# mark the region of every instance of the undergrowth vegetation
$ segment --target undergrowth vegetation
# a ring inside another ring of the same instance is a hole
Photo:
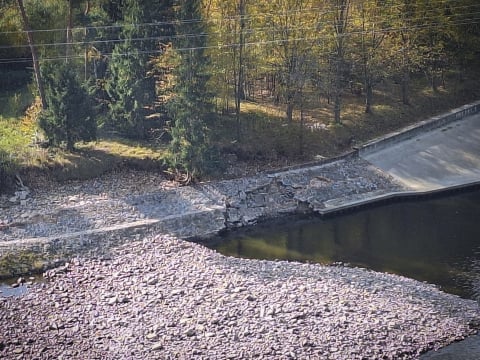
[[[215,127],[215,138],[219,140],[223,152],[237,154],[238,160],[258,162],[260,166],[279,166],[335,156],[352,149],[376,137],[392,132],[409,125],[476,100],[480,97],[480,89],[476,81],[477,74],[471,73],[465,80],[459,81],[453,74],[446,80],[446,87],[433,92],[423,78],[418,78],[413,82],[411,103],[407,105],[402,104],[398,95],[400,91],[398,84],[385,81],[375,92],[378,102],[373,105],[369,114],[363,112],[364,98],[346,93],[342,124],[331,123],[331,113],[333,105],[326,102],[319,106],[318,102],[306,105],[302,115],[300,111],[295,111],[292,124],[286,121],[282,107],[266,102],[246,102],[242,104],[241,125],[241,137],[239,142],[236,136],[236,120],[234,115],[224,115],[216,119],[221,125]]]
[[[477,99],[480,95],[475,74],[470,74],[469,79],[459,83],[452,77],[448,79],[446,88],[434,93],[421,78],[416,81],[411,104],[407,107],[399,102],[395,85],[386,83],[377,90],[378,104],[374,105],[370,114],[362,112],[363,103],[361,97],[349,96],[342,124],[333,124],[329,118],[331,104],[325,103],[321,106],[306,106],[302,114],[298,111],[294,113],[292,124],[286,120],[282,108],[267,102],[246,102],[242,104],[240,139],[236,136],[237,118],[232,114],[216,114],[209,118],[206,124],[211,133],[212,149],[220,154],[227,163],[229,156],[235,160],[229,165],[246,166],[258,170],[290,165],[338,155],[371,139]],[[167,170],[172,155],[169,149],[169,136],[162,126],[153,127],[150,132],[163,135],[145,140],[126,139],[107,131],[100,131],[98,141],[78,143],[73,153],[57,148],[43,148],[45,140],[37,122],[40,105],[38,99],[20,116],[19,105],[28,102],[28,95],[18,96],[12,93],[11,97],[3,97],[2,114],[0,118],[0,160],[2,188],[6,188],[8,175],[31,171],[49,173],[59,180],[74,178],[83,179],[96,176],[123,167],[131,167],[144,170]],[[225,176],[224,171],[226,164],[217,164],[217,171],[213,169],[210,178]],[[5,117],[17,113],[16,117]]]
[[[0,72],[3,92],[0,96],[1,131],[0,150],[2,179],[14,172],[42,171],[61,179],[90,177],[125,166],[146,169],[163,169],[183,183],[227,176],[242,176],[253,172],[335,156],[352,149],[373,138],[478,99],[479,45],[478,19],[471,15],[480,11],[480,3],[470,0],[460,0],[456,3],[391,1],[388,5],[373,0],[248,2],[244,1],[87,1],[34,0],[26,2],[1,2],[0,32],[2,36],[0,51]],[[25,112],[32,100],[32,92],[41,98],[42,112]],[[34,36],[27,39],[24,27],[28,23]]]

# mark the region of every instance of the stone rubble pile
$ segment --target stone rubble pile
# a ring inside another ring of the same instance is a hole
[[[317,212],[325,207],[325,203],[333,199],[355,196],[359,197],[394,192],[402,189],[401,185],[395,183],[391,177],[375,168],[367,162],[359,158],[344,159],[315,166],[284,171],[268,174],[260,174],[254,177],[222,181],[201,186],[201,191],[207,194],[211,193],[218,198],[222,198],[225,204],[226,227],[236,227],[255,224],[259,219],[275,217],[282,214],[305,212]]]
[[[433,286],[398,276],[347,267],[240,259],[225,257],[197,244],[185,242],[169,236],[145,235],[142,240],[118,247],[110,258],[75,259],[64,266],[47,272],[47,282],[33,285],[27,294],[19,298],[0,299],[0,358],[12,359],[250,359],[414,359],[422,352],[460,339],[474,332],[480,321],[480,312],[477,303],[443,293]]]
[[[15,177],[15,181],[17,189],[17,191],[15,191],[13,196],[12,196],[8,199],[10,203],[20,203],[20,205],[25,206],[27,205],[27,198],[30,193],[30,189],[26,186],[23,183],[22,179],[17,175]]]

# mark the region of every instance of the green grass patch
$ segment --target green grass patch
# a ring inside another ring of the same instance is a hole
[[[29,86],[25,85],[13,91],[0,91],[0,119],[17,119],[22,118],[26,110],[31,104],[33,101],[33,96]]]
[[[10,118],[8,119],[0,119],[0,150],[9,153],[13,157],[17,158],[21,158],[27,151],[28,146],[31,142],[31,137],[34,133],[34,129],[28,127],[23,125],[22,121],[14,118]]]
[[[137,159],[139,160],[144,159],[150,159],[156,161],[162,161],[168,152],[166,146],[156,146],[148,143],[123,139],[101,139],[97,141],[84,144],[78,144],[77,148],[81,150],[94,150],[103,151],[110,154],[119,156],[123,158],[132,160]]]
[[[0,185],[7,187],[6,178],[18,171],[28,178],[34,178],[38,175],[44,174],[61,181],[72,179],[86,179],[98,176],[118,168],[125,167],[146,170],[161,169],[168,154],[165,146],[155,146],[147,142],[138,142],[117,138],[104,138],[97,141],[86,143],[77,143],[75,152],[71,153],[55,148],[45,149],[38,145],[36,141],[44,139],[36,123],[37,114],[40,110],[40,105],[38,100],[25,111],[16,111],[19,105],[14,102],[15,94],[3,97],[3,104],[8,104],[2,107],[2,115],[0,115],[0,162],[1,174]]]
[[[0,157],[2,161],[2,165],[3,169],[10,173],[22,168],[36,166],[42,166],[48,159],[48,153],[46,150],[34,145],[40,134],[36,122],[36,113],[38,113],[40,104],[37,101],[27,109],[23,116],[10,118],[0,117]]]
[[[20,169],[38,162],[42,163],[42,152],[31,146],[32,142],[32,137],[35,133],[35,126],[27,122],[13,118],[8,119],[0,118],[0,191],[12,188],[12,176]]]
[[[50,149],[48,159],[42,163],[42,167],[54,178],[59,181],[63,181],[72,179],[83,180],[100,176],[101,175],[122,168],[129,168],[139,170],[155,171],[164,169],[164,162],[168,152],[165,148],[154,146],[139,142],[129,141],[124,141],[120,139],[100,139],[102,140],[92,142],[76,144],[76,151],[72,152],[68,152],[60,149]]]
[[[11,277],[33,273],[37,273],[43,271],[49,262],[53,260],[51,256],[44,254],[40,254],[29,251],[20,251],[17,253],[7,253],[0,257],[0,279],[11,278]]]

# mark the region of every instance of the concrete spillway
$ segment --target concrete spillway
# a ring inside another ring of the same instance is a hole
[[[454,186],[466,185],[480,180],[480,114],[474,114],[463,119],[424,133],[421,133],[410,139],[402,141],[391,146],[379,149],[362,156],[366,160],[389,174],[408,189],[421,192],[444,189]]]

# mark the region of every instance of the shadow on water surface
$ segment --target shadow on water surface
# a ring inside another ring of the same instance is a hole
[[[290,221],[283,219],[251,228],[228,232],[211,240],[207,245],[226,255],[250,258],[291,260],[314,262],[326,264],[340,262],[384,272],[394,273],[438,285],[445,291],[469,298],[480,300],[480,192],[479,188],[457,194],[421,200],[400,202],[366,209],[329,218],[295,218]]]

